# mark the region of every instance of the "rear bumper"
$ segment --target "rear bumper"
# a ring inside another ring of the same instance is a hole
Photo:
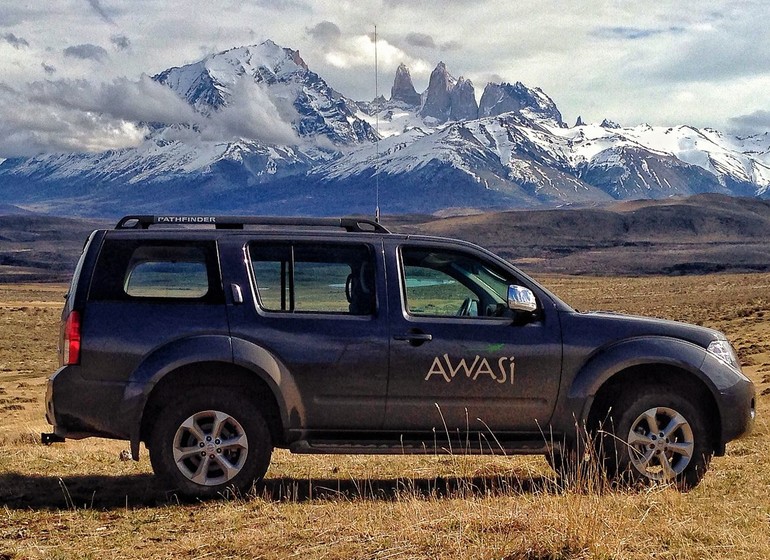
[[[87,437],[102,437],[116,439],[129,439],[128,421],[119,414],[125,391],[125,383],[97,381],[83,378],[79,366],[64,366],[55,372],[48,381],[46,395],[46,419],[53,427],[53,436],[60,438],[81,439]]]

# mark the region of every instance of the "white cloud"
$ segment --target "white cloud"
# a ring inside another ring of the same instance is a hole
[[[307,34],[316,40],[323,44],[334,44],[342,35],[340,28],[332,22],[328,21],[323,21],[310,28],[306,29]]]
[[[234,86],[232,96],[224,109],[211,115],[210,120],[198,122],[203,129],[202,135],[205,139],[216,140],[233,140],[241,138],[273,144],[297,144],[299,139],[289,123],[297,117],[296,112],[284,105],[280,109],[276,102],[263,87],[247,79],[241,79]],[[287,114],[288,109],[293,113]]]
[[[2,39],[16,49],[20,49],[22,48],[29,47],[29,43],[22,37],[18,37],[12,33],[7,33],[2,35]]]
[[[88,3],[101,19],[108,23],[113,24],[115,23],[113,21],[102,6],[100,0],[88,0]]]
[[[138,81],[132,81],[125,78],[117,78],[111,82],[94,84],[85,80],[71,80],[41,81],[30,84],[24,89],[25,97],[33,106],[101,114],[106,118],[124,121],[177,123],[194,121],[195,114],[191,107],[168,88],[143,75]]]
[[[121,51],[130,49],[131,45],[131,41],[127,36],[123,35],[113,35],[110,37],[110,41],[114,47],[116,49]]]
[[[378,25],[379,93],[388,93],[397,64],[407,63],[418,91],[425,90],[430,72],[441,59],[453,75],[469,77],[480,90],[489,78],[541,87],[558,105],[568,122],[580,115],[589,123],[607,117],[624,124],[688,124],[719,127],[735,126],[743,116],[770,110],[770,37],[765,28],[767,5],[764,1],[701,0],[696,3],[666,0],[651,3],[587,0],[580,2],[457,0],[437,3],[426,0],[221,0],[189,0],[182,11],[176,4],[158,0],[59,0],[49,3],[4,3],[0,11],[0,79],[20,92],[13,102],[17,110],[33,113],[40,108],[25,97],[33,91],[22,85],[51,77],[90,83],[91,112],[73,101],[67,87],[59,86],[66,112],[49,116],[65,130],[81,123],[82,131],[70,130],[71,139],[88,138],[88,131],[105,135],[116,146],[137,136],[122,124],[142,112],[140,100],[105,103],[102,97],[128,89],[136,93],[148,88],[140,76],[198,60],[211,52],[270,39],[283,46],[299,50],[311,69],[345,95],[362,100],[374,98],[374,46],[370,34]],[[163,97],[145,91],[149,105],[145,112],[162,116]],[[241,132],[255,134],[259,119],[270,122],[270,105]],[[0,152],[8,153],[9,138],[0,135]],[[46,137],[32,123],[27,137]],[[5,119],[12,110],[0,107],[0,118]],[[104,104],[114,111],[94,114]],[[87,111],[81,120],[68,112]],[[752,119],[752,126],[762,126],[764,119]],[[175,105],[170,111],[184,111]]]
[[[374,99],[375,48],[373,34],[363,34],[337,41],[335,48],[325,52],[325,62],[329,67],[328,71],[324,71],[320,74],[330,81],[331,85],[346,95],[355,99]],[[390,90],[395,72],[400,63],[404,63],[409,67],[412,77],[425,82],[434,66],[419,57],[412,56],[378,35],[377,42],[377,65],[380,94]],[[350,76],[355,76],[357,83],[346,89],[343,81],[350,80]]]
[[[4,139],[0,145],[0,157],[32,156],[44,152],[96,151],[122,148],[134,145],[140,141],[145,133],[141,126],[101,113],[82,110],[57,103],[30,102],[28,92],[1,88],[0,93],[0,138]]]
[[[299,117],[291,105],[270,97],[265,88],[249,80],[243,79],[236,83],[226,108],[206,117],[197,113],[170,89],[144,75],[137,82],[120,77],[108,83],[94,84],[85,80],[44,80],[25,85],[22,90],[0,85],[0,139],[0,157],[29,156],[44,152],[77,151],[98,151],[136,146],[144,139],[149,124],[191,124],[197,132],[191,133],[187,140],[222,142],[245,139],[274,144],[297,144],[299,140],[290,124]]]
[[[736,116],[730,119],[730,123],[731,131],[741,135],[748,135],[761,133],[770,131],[770,111],[766,110],[758,110],[749,114]]]

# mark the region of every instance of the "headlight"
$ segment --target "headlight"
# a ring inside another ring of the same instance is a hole
[[[714,340],[708,346],[707,351],[724,363],[739,371],[741,371],[740,363],[734,350],[727,340]]]

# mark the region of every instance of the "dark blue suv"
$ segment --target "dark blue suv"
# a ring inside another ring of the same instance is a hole
[[[115,228],[91,233],[75,272],[62,317],[60,367],[48,383],[46,416],[55,431],[42,435],[46,442],[94,436],[130,440],[133,457],[138,458],[141,441],[148,447],[153,468],[166,486],[188,496],[213,496],[230,487],[245,491],[266,472],[273,447],[300,453],[541,453],[552,459],[576,454],[584,431],[593,441],[609,474],[692,487],[700,481],[712,456],[724,454],[726,443],[750,430],[754,415],[754,385],[743,375],[733,350],[722,333],[690,324],[604,313],[578,313],[506,261],[473,244],[452,239],[390,233],[378,223],[355,218],[327,219],[186,216],[124,217]]]

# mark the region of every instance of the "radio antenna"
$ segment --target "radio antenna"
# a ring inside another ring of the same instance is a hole
[[[377,38],[377,27],[375,24],[374,29],[374,47],[375,69],[375,130],[376,134],[375,143],[376,150],[375,169],[375,188],[376,192],[375,219],[376,224],[380,222],[379,191],[379,107],[377,106],[379,94],[378,93],[378,61]]]

